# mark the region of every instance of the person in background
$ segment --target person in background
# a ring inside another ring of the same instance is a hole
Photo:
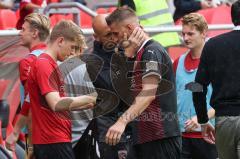
[[[213,1],[205,0],[174,0],[175,10],[173,18],[175,22],[179,19],[183,17],[183,16],[192,12],[195,12],[202,9],[205,9],[214,7],[213,3],[211,2]]]
[[[135,11],[137,16],[138,16],[140,23],[143,27],[147,27],[174,26],[174,22],[167,3],[166,0],[143,0],[145,1],[139,0],[119,0],[119,6],[127,6],[131,8]],[[160,33],[152,35],[151,37],[158,42],[164,47],[166,48],[172,46],[181,44],[180,39],[177,32],[166,32],[164,33]]]
[[[200,60],[201,53],[205,43],[208,26],[206,20],[202,15],[195,13],[191,13],[182,17],[182,34],[185,45],[189,50],[184,54],[179,57],[173,64],[174,69],[176,77],[176,80],[178,111],[180,126],[182,133],[182,152],[181,159],[216,159],[217,155],[216,146],[212,144],[207,143],[203,138],[201,132],[201,128],[197,118],[192,99],[192,95],[191,91],[185,89],[189,83],[194,81]],[[208,88],[207,102],[208,104],[208,114],[209,118],[213,118],[215,113],[214,109],[209,106],[212,89],[211,85]]]
[[[74,97],[84,95],[90,94],[95,92],[95,89],[90,79],[89,75],[87,71],[86,64],[82,59],[82,56],[84,56],[83,52],[87,47],[86,43],[85,42],[85,38],[82,34],[81,39],[79,45],[79,49],[76,50],[76,54],[74,55],[70,58],[61,63],[59,63],[59,68],[61,72],[64,79],[65,90],[66,94],[70,97]],[[71,111],[72,133],[72,148],[73,146],[75,156],[77,159],[83,157],[77,145],[83,141],[85,139],[81,137],[84,133],[90,122],[93,118],[93,113],[92,109],[86,109],[88,110],[72,111]],[[89,55],[84,55],[87,56]]]
[[[20,32],[20,43],[23,47],[24,46],[30,50],[30,53],[23,59],[19,62],[19,72],[21,83],[23,88],[21,92],[22,100],[23,98],[22,104],[22,108],[18,119],[14,127],[14,129],[12,133],[7,137],[6,142],[6,147],[9,149],[14,150],[14,145],[15,145],[17,141],[22,128],[26,125],[28,125],[28,136],[27,149],[27,153],[29,157],[33,154],[32,150],[33,150],[31,142],[31,121],[30,104],[29,100],[23,100],[29,98],[28,89],[28,85],[29,71],[30,73],[32,63],[34,62],[41,53],[43,53],[46,48],[46,41],[50,33],[50,21],[46,16],[36,13],[32,13],[25,17],[24,23],[21,31]]]
[[[113,63],[113,57],[118,62],[120,62],[121,58],[120,56],[115,56],[115,52],[114,47],[116,47],[118,39],[114,36],[111,30],[107,24],[105,19],[107,15],[101,14],[97,16],[93,19],[92,25],[94,32],[94,39],[95,37],[93,55],[99,58],[103,61],[103,66],[102,68],[96,77],[96,79],[93,83],[96,88],[100,88],[109,91],[114,92],[112,93],[117,94],[112,78],[113,70],[110,68],[117,63]],[[110,126],[116,122],[120,113],[121,115],[128,107],[126,103],[119,97],[120,101],[116,106],[112,105],[107,109],[112,110],[105,113],[95,119],[97,142],[98,140],[99,146],[100,158],[109,159],[120,159],[124,157],[130,158],[131,136],[131,129],[129,126],[123,134],[119,143],[113,146],[105,143],[105,137]],[[112,47],[107,48],[109,44],[112,44]],[[102,106],[104,109],[104,105],[99,105]]]
[[[24,22],[24,18],[28,15],[34,12],[34,10],[35,10],[46,7],[47,4],[52,2],[56,2],[58,0],[54,1],[56,0],[21,0],[20,3],[19,10],[20,8],[20,16],[17,22],[16,27],[19,30],[21,30],[22,26]]]
[[[31,104],[32,118],[32,140],[35,159],[75,159],[71,142],[71,130],[70,111],[75,110],[79,110],[92,108],[96,102],[96,93],[75,97],[66,97],[66,93],[64,87],[64,80],[56,61],[63,61],[70,56],[75,55],[79,48],[79,44],[82,39],[82,31],[76,24],[71,21],[62,20],[56,25],[54,27],[50,35],[49,41],[45,53],[41,54],[33,64],[30,72],[28,84]]]
[[[231,13],[232,21],[235,27],[232,31],[212,38],[207,41],[203,49],[195,79],[196,89],[193,93],[193,100],[199,124],[201,124],[202,133],[205,140],[210,143],[216,143],[218,154],[220,159],[240,159],[240,128],[239,130],[240,124],[240,101],[239,103],[240,95],[240,80],[239,82],[240,74],[239,69],[240,65],[239,61],[240,57],[240,47],[239,43],[240,33],[240,0],[237,0],[231,7]],[[211,83],[213,91],[210,104],[215,110],[216,122],[215,129],[208,121],[206,97],[208,90],[207,88]]]
[[[0,1],[0,9],[13,9],[14,5],[12,1]]]

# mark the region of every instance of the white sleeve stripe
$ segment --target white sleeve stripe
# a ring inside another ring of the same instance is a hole
[[[148,73],[142,76],[142,79],[148,76],[154,75],[159,77],[160,80],[162,77],[160,74],[153,71],[152,72],[148,72]]]
[[[30,98],[28,93],[24,101],[30,103]]]

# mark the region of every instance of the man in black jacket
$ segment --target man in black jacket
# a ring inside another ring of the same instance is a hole
[[[195,12],[202,9],[212,8],[213,6],[212,2],[207,0],[199,0],[201,1],[193,0],[174,0],[174,3],[176,10],[175,10],[173,18],[174,18],[174,21],[176,21],[185,15],[191,13],[191,12]]]
[[[128,85],[126,81],[122,83],[124,81],[118,80],[119,83],[114,82],[112,77],[117,75],[113,68],[120,66],[123,67],[126,65],[120,64],[120,61],[125,62],[126,59],[123,56],[115,54],[115,48],[117,44],[118,40],[112,33],[105,20],[106,15],[97,15],[93,20],[92,26],[94,31],[94,39],[95,37],[93,54],[96,60],[100,59],[103,63],[101,70],[93,77],[93,73],[89,71],[90,77],[93,81],[93,85],[97,88],[104,89],[105,91],[109,91],[113,93],[118,97],[119,101],[118,105],[112,105],[107,107],[101,104],[98,105],[102,108],[100,109],[105,109],[103,114],[95,113],[97,117],[95,120],[97,134],[96,132],[97,139],[99,143],[99,149],[101,158],[106,159],[119,159],[128,157],[129,158],[133,158],[129,156],[129,151],[131,144],[130,140],[131,128],[129,127],[124,133],[120,141],[120,143],[114,146],[111,146],[105,143],[105,138],[107,131],[111,125],[116,122],[120,114],[124,112],[127,108],[127,102],[122,100],[124,98],[120,98],[118,92],[119,91],[117,87],[121,86],[123,90],[124,88],[128,89]],[[128,93],[126,91],[126,97]]]
[[[216,144],[220,159],[240,159],[240,115],[240,73],[239,69],[240,65],[239,58],[240,60],[240,47],[239,43],[240,35],[240,2],[239,0],[233,4],[231,9],[232,21],[235,26],[236,26],[233,31],[223,34],[211,39],[206,43],[202,53],[199,66],[195,80],[196,84],[198,88],[193,94],[193,99],[198,119],[198,121],[201,125],[204,138],[207,142],[211,143],[215,142],[215,134],[216,136]],[[206,100],[207,86],[212,83],[213,91],[210,105],[215,109],[216,113],[216,135],[213,127],[208,123],[207,109],[206,104]]]

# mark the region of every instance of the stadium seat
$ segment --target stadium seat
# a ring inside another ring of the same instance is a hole
[[[81,28],[91,28],[92,26],[92,17],[86,13],[82,11],[80,11],[81,18],[80,23],[81,21],[80,25],[81,23]]]
[[[65,14],[67,15],[63,14],[54,14],[50,16],[51,26],[52,27],[54,27],[59,21],[64,19],[67,20],[72,20],[73,19],[73,15],[71,14]]]
[[[11,29],[15,28],[16,26],[17,19],[16,16],[15,12],[11,10],[7,9],[0,9],[0,30]]]
[[[20,9],[18,9],[15,13],[17,21],[18,21],[18,20],[20,17]]]
[[[115,9],[116,10],[117,7],[111,7],[108,9],[108,13],[112,13]]]
[[[106,14],[107,12],[106,8],[99,8],[95,11],[99,14]]]
[[[168,50],[169,56],[171,57],[172,61],[174,61],[181,55],[185,53],[186,53],[187,49],[186,47],[180,46],[171,46],[173,47],[169,47]]]

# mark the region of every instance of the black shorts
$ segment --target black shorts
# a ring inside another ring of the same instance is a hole
[[[181,137],[169,137],[171,138],[162,139],[140,144],[134,146],[135,154],[136,158],[139,159],[180,159],[181,153]]]
[[[131,146],[132,146],[131,142],[121,142],[114,146],[111,146],[105,143],[99,143],[99,148],[101,159],[134,159],[133,156],[134,154],[131,153]]]
[[[52,144],[34,144],[34,155],[36,159],[75,159],[74,154],[73,152],[71,143],[56,143]]]
[[[200,138],[188,138],[182,137],[182,150],[181,159],[214,159],[218,158],[216,147],[215,145],[207,143],[204,139]]]

